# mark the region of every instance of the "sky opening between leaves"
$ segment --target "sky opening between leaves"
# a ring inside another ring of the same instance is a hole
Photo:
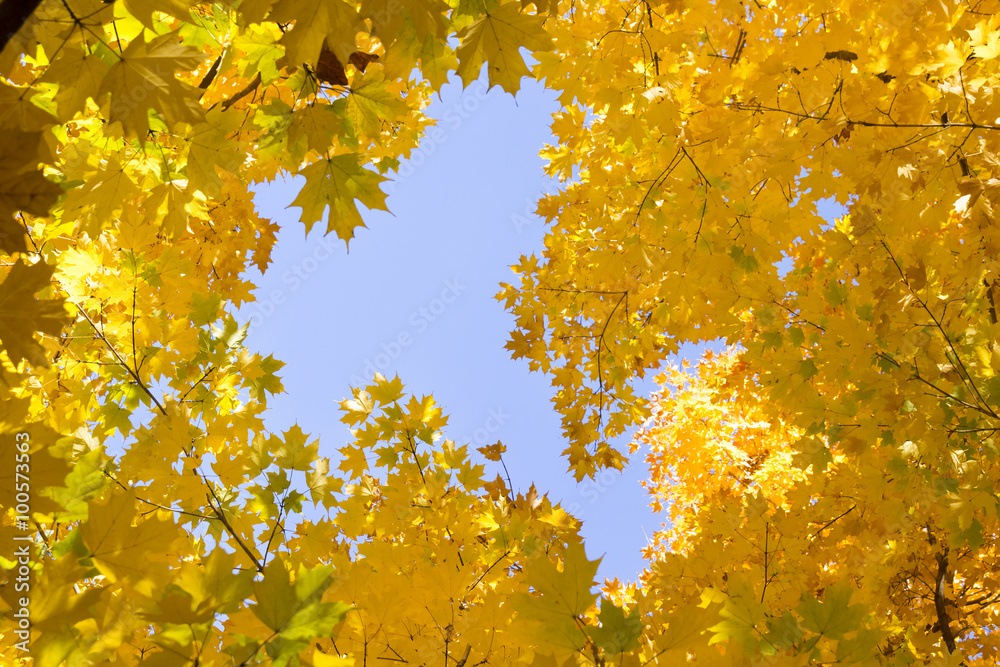
[[[241,316],[251,321],[247,345],[287,363],[280,373],[287,393],[273,398],[267,427],[276,433],[298,422],[304,431],[320,436],[321,454],[331,456],[348,435],[336,404],[376,371],[391,377],[398,374],[412,394],[433,394],[451,417],[444,437],[481,446],[501,441],[508,447],[504,460],[515,490],[524,493],[532,484],[583,520],[589,557],[605,556],[598,575],[634,579],[642,568],[641,549],[662,520],[652,514],[639,481],[646,474],[640,458],[622,474],[610,471],[577,485],[566,471],[558,416],[551,407],[549,379],[512,360],[504,345],[514,320],[493,297],[521,254],[540,253],[545,226],[533,212],[538,197],[557,188],[543,173],[539,149],[553,140],[547,125],[557,106],[554,93],[526,79],[516,100],[498,88],[488,92],[485,77],[463,90],[454,79],[427,111],[437,122],[385,189],[390,213],[364,211],[365,224],[347,249],[334,235],[321,236],[320,224],[306,238],[289,206],[300,185],[291,181],[260,189],[256,198],[261,214],[283,222],[268,274],[255,278],[257,302],[246,305]],[[505,471],[496,463],[488,476]]]
[[[594,479],[575,484],[560,453],[566,446],[550,401],[551,389],[545,376],[529,372],[525,362],[512,360],[504,346],[514,320],[493,297],[521,254],[541,253],[545,224],[534,212],[536,199],[558,186],[543,174],[539,148],[554,141],[549,129],[550,114],[558,108],[554,93],[525,78],[516,100],[498,88],[488,92],[485,77],[464,89],[454,80],[427,111],[437,122],[385,189],[389,211],[364,211],[365,224],[347,248],[332,234],[323,238],[319,224],[307,237],[294,222],[297,210],[287,209],[300,185],[290,181],[259,189],[256,200],[261,214],[284,223],[268,274],[255,277],[257,302],[246,305],[241,318],[251,320],[247,345],[287,363],[281,373],[287,393],[274,397],[266,424],[275,433],[298,423],[305,432],[320,436],[321,454],[336,457],[335,448],[349,435],[336,404],[375,372],[399,376],[413,394],[434,394],[451,418],[444,437],[479,447],[501,441],[508,448],[504,460],[516,492],[526,492],[532,484],[582,520],[589,557],[603,556],[598,576],[634,580],[643,567],[641,550],[664,519],[652,512],[640,483],[648,474],[640,451],[622,474],[608,469]],[[704,348],[689,347],[681,356],[695,362]],[[651,376],[641,385],[646,396],[656,388]],[[499,463],[487,475],[506,474]],[[831,206],[827,218],[839,212]]]

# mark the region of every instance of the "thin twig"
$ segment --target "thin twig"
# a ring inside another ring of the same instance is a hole
[[[826,523],[810,536],[810,540],[816,539],[823,531],[848,514],[854,510],[858,506],[854,505],[836,517]]]
[[[112,353],[117,361],[130,375],[136,383],[150,398],[156,406],[162,415],[166,416],[167,412],[163,406],[146,385],[142,381],[138,375],[125,361],[114,347],[108,340],[105,335],[97,326],[80,304],[75,304],[80,313],[84,316],[97,335],[105,344]]]
[[[250,81],[247,85],[232,97],[222,103],[222,109],[227,110],[237,102],[244,97],[255,91],[262,81],[261,74],[258,72],[254,79]],[[215,105],[209,109],[214,108]]]
[[[216,517],[204,515],[199,513],[174,508],[162,505],[136,495],[136,500],[143,503],[151,506],[160,509],[183,515],[190,516],[205,520],[216,520]],[[135,489],[126,485],[105,470],[102,473],[117,484],[123,489],[134,493]]]
[[[263,572],[263,566],[256,556],[247,546],[238,535],[225,517],[221,508],[222,504],[211,485],[206,483],[210,496],[206,494],[206,499],[210,507],[226,529],[248,557],[256,568],[258,572]],[[216,503],[211,502],[213,497]]]
[[[880,239],[880,243],[886,251],[900,276],[902,282],[909,292],[920,305],[933,322],[937,330],[944,339],[952,353],[955,363],[960,370],[959,374],[963,382],[971,391],[981,405],[980,411],[996,419],[1000,418],[992,409],[983,397],[950,338],[945,331],[942,324],[927,305],[924,300],[920,298],[910,284],[905,274],[884,239]]]
[[[738,103],[734,106],[737,110],[757,112],[780,113],[796,117],[805,120],[813,120],[820,121],[828,119],[826,115],[815,115],[807,113],[801,113],[782,108],[759,105],[750,105]],[[901,129],[909,128],[918,129],[942,129],[941,123],[907,123],[887,122],[865,121],[849,119],[843,119],[845,123],[865,127],[881,127]],[[1000,130],[1000,125],[994,125],[971,122],[963,123],[949,122],[946,127],[951,128],[967,128],[989,130]]]
[[[214,366],[210,366],[205,372],[202,377],[187,390],[181,397],[180,401],[183,401],[187,396],[193,390],[202,383],[215,368]]]

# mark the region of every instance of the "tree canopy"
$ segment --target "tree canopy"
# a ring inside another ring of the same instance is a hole
[[[0,2],[0,172],[0,538],[0,655],[9,663],[203,665],[539,664],[759,664],[986,665],[997,655],[1000,356],[995,298],[1000,282],[993,200],[1000,197],[1000,114],[995,107],[1000,9],[992,2],[817,2],[519,0],[169,0]],[[377,378],[340,405],[353,440],[328,457],[300,428],[270,434],[262,424],[269,396],[282,391],[279,360],[248,351],[236,309],[254,297],[247,269],[267,270],[279,225],[256,214],[252,186],[288,175],[301,175],[300,221],[350,242],[362,221],[358,206],[385,208],[384,184],[432,122],[422,112],[453,71],[468,85],[485,70],[489,83],[513,94],[528,75],[560,93],[547,169],[563,186],[537,204],[550,226],[542,256],[524,257],[497,296],[517,319],[507,348],[550,377],[567,441],[566,460],[577,480],[645,453],[652,503],[672,518],[646,551],[649,564],[639,581],[593,590],[597,563],[586,558],[576,519],[535,489],[516,495],[503,478],[486,481],[484,462],[504,455],[500,444],[474,452],[448,438],[447,419],[431,397],[408,396],[400,379]],[[662,367],[681,344],[721,340],[730,346],[694,367],[667,369],[653,397],[639,395],[633,381]],[[611,443],[640,424],[628,453]],[[822,212],[832,202],[846,212],[833,220]]]
[[[630,389],[632,380],[657,366],[682,343],[722,339],[735,347],[700,367],[692,379],[674,373],[652,405],[653,420],[635,443],[650,446],[651,488],[676,519],[651,550],[651,566],[640,587],[662,613],[722,592],[722,623],[706,627],[726,655],[776,655],[786,660],[902,664],[940,659],[973,664],[996,654],[997,424],[994,191],[998,122],[995,105],[997,7],[991,3],[841,3],[835,10],[810,3],[640,3],[591,10],[577,4],[576,20],[552,23],[555,51],[538,55],[548,85],[560,90],[565,108],[552,125],[560,144],[546,148],[551,173],[566,179],[566,188],[538,205],[553,224],[543,257],[522,259],[520,282],[501,293],[520,320],[509,348],[551,374],[570,445],[566,453],[579,477],[623,461],[607,440],[645,417],[647,405]],[[829,221],[818,208],[831,199],[849,214]],[[593,36],[588,50],[579,47],[579,35]]]

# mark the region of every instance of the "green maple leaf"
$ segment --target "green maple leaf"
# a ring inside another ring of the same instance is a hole
[[[233,42],[236,47],[245,54],[237,62],[237,71],[240,76],[250,80],[260,73],[262,86],[266,86],[278,78],[280,74],[277,62],[284,54],[283,49],[276,43],[275,33],[280,36],[280,31],[270,23],[265,25],[251,25],[246,33],[235,38]]]
[[[766,618],[765,609],[762,603],[758,602],[753,586],[738,575],[730,574],[728,584],[728,594],[723,608],[720,612],[722,620],[709,629],[714,633],[709,642],[710,644],[734,640],[746,646],[756,646],[758,633],[757,626]]]
[[[387,90],[384,72],[381,68],[372,67],[353,82],[346,104],[346,115],[356,129],[360,129],[370,138],[379,137],[384,123],[390,123],[409,113],[409,108],[399,95]]]
[[[426,35],[419,48],[420,70],[436,90],[447,83],[449,72],[458,68],[458,63],[455,52],[447,43],[440,40],[431,35]]]
[[[197,326],[203,326],[217,319],[218,313],[222,305],[222,297],[218,294],[213,294],[205,295],[197,293],[192,295],[192,308],[189,320]]]
[[[851,585],[845,581],[827,589],[822,602],[810,595],[804,595],[797,610],[802,619],[802,627],[833,639],[840,639],[848,632],[859,629],[863,606],[849,604],[852,593]]]
[[[525,573],[527,584],[536,592],[532,594],[518,593],[511,598],[511,603],[521,622],[527,623],[528,636],[541,643],[577,650],[583,646],[586,639],[576,620],[589,609],[596,597],[591,591],[600,559],[588,561],[582,544],[569,544],[563,555],[563,568],[561,572],[545,555],[535,560]]]
[[[386,194],[379,189],[379,183],[387,179],[362,166],[357,154],[348,153],[321,160],[300,170],[299,174],[306,178],[306,183],[291,205],[302,207],[301,221],[305,224],[307,234],[314,223],[321,220],[327,207],[331,207],[326,232],[336,232],[339,238],[348,241],[354,236],[353,229],[364,226],[355,201],[359,201],[370,209],[388,210],[385,205]]]
[[[394,468],[397,464],[399,460],[399,454],[393,446],[386,446],[374,450],[378,457],[375,465],[379,467]]]
[[[308,599],[300,599],[296,590],[296,586],[291,583],[288,571],[282,560],[282,556],[277,556],[264,568],[262,580],[254,582],[252,586],[256,603],[251,609],[255,616],[269,628],[279,633],[287,623]],[[329,586],[329,568],[319,567],[313,572],[325,576],[325,585]],[[317,583],[311,578],[306,582],[302,582],[303,592],[310,593],[316,590],[306,592],[307,584]]]
[[[290,581],[289,574],[280,558],[276,557],[265,569],[263,580],[252,585],[257,603],[250,609],[269,628],[287,640],[296,641],[308,640],[329,633],[348,611],[348,606],[340,602],[330,603],[321,602],[323,594],[332,584],[332,567],[325,565],[308,568],[300,565],[293,585]]]
[[[642,630],[642,622],[638,612],[629,613],[626,617],[625,610],[602,598],[599,619],[601,623],[600,627],[590,628],[589,633],[591,639],[607,653],[611,655],[617,655],[639,648],[639,640]]]
[[[316,104],[311,104],[290,114],[291,119],[288,128],[287,144],[289,153],[298,158],[305,155],[311,149],[323,155],[328,152],[333,142],[333,138],[344,134],[344,128],[342,118],[337,114],[332,105]]]
[[[109,479],[105,473],[104,453],[100,448],[85,453],[75,460],[65,478],[64,486],[45,489],[41,494],[51,498],[63,508],[55,514],[57,521],[69,522],[87,519],[89,510],[88,501],[97,496],[107,485]]]
[[[861,628],[853,638],[841,640],[837,645],[836,654],[838,662],[846,664],[853,662],[860,663],[871,656],[878,650],[878,645],[883,641],[885,633],[877,629]]]
[[[478,79],[482,64],[487,62],[490,87],[499,85],[512,95],[519,90],[521,78],[531,74],[519,52],[521,46],[533,51],[547,51],[553,47],[552,40],[542,27],[544,19],[536,15],[521,13],[519,2],[509,2],[499,6],[462,30],[458,35],[461,43],[457,50],[459,66],[457,71],[466,86]]]

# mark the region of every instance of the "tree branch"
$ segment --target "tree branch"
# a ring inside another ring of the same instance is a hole
[[[947,598],[945,592],[945,586],[948,576],[948,554],[947,549],[937,554],[938,570],[936,575],[934,593],[934,601],[937,618],[937,625],[949,652],[954,653],[956,649],[956,641],[950,625],[951,620],[947,610]]]
[[[198,513],[170,507],[140,497],[136,493],[136,500],[156,508],[182,515],[190,516],[206,520],[215,520],[216,517],[209,516]],[[135,488],[127,485],[122,482],[105,470],[104,469],[103,474],[120,486],[123,490],[135,492]]]
[[[906,128],[923,129],[966,128],[988,130],[1000,130],[1000,125],[987,124],[972,122],[960,123],[950,122],[943,126],[940,122],[928,123],[908,123],[863,121],[846,118],[843,123],[864,127]],[[735,109],[760,113],[780,113],[806,120],[822,121],[827,119],[827,114],[818,115],[803,113],[777,107],[772,107],[759,104],[749,104],[737,102],[734,106]]]
[[[105,335],[96,325],[83,308],[79,304],[75,304],[80,313],[84,316],[97,335],[105,344],[112,353],[116,360],[129,374],[140,388],[146,393],[156,406],[162,415],[166,416],[167,414],[164,407],[145,384],[140,379],[136,371],[129,366],[110,342]]]
[[[258,73],[247,85],[232,97],[222,103],[222,110],[227,110],[237,102],[244,97],[255,91],[257,87],[261,84],[262,80],[260,73]],[[210,109],[214,108],[214,104]]]
[[[886,243],[884,239],[880,239],[880,243],[888,254],[899,275],[902,283],[932,321],[937,331],[942,337],[952,353],[955,365],[963,382],[978,402],[976,409],[996,419],[1000,419],[982,395],[961,358],[950,337],[945,330],[941,321],[931,310],[923,299],[919,296],[911,285],[900,265]]]
[[[825,530],[839,520],[851,512],[856,509],[857,505],[852,505],[851,507],[833,519],[827,522],[810,536],[810,540],[814,540]]]
[[[211,485],[206,482],[206,486],[210,495],[206,495],[206,499],[209,506],[220,521],[227,531],[250,559],[258,572],[263,572],[263,566],[261,562],[257,557],[242,540],[225,517],[222,508],[222,504]],[[213,503],[213,497],[216,501]]]

